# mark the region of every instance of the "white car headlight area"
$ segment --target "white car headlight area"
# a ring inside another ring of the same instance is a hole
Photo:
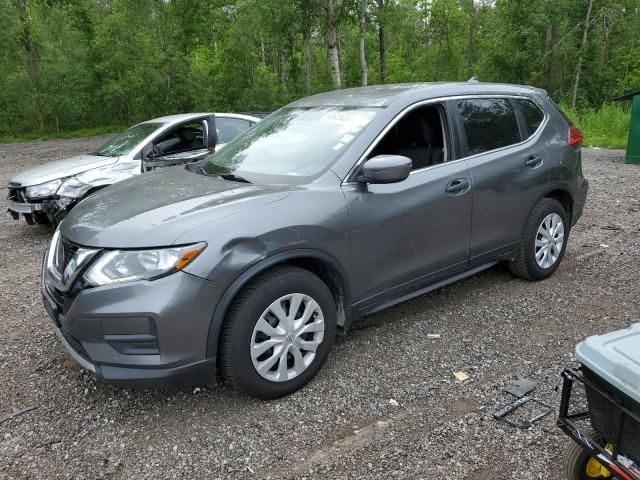
[[[93,186],[84,183],[75,177],[70,177],[64,181],[58,190],[56,194],[62,197],[66,197],[79,198],[85,195]]]
[[[84,278],[93,286],[99,286],[139,280],[151,280],[181,270],[194,260],[206,247],[206,243],[202,242],[197,244],[179,247],[130,251],[131,250],[116,250],[104,252],[85,274]]]
[[[55,180],[36,185],[26,187],[26,197],[30,199],[37,199],[49,197],[55,195],[62,182],[61,178]]]

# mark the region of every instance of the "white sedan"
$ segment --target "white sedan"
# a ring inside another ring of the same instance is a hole
[[[13,177],[9,182],[8,211],[16,221],[22,215],[29,224],[58,224],[77,202],[101,188],[159,167],[189,163],[203,159],[261,120],[261,114],[201,113],[166,116],[146,121],[133,126],[112,138],[94,152],[44,164]]]

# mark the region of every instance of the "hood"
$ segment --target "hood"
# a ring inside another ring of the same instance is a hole
[[[83,154],[72,157],[47,163],[21,173],[11,179],[10,182],[19,184],[24,187],[43,183],[57,179],[78,174],[87,170],[115,163],[119,157],[107,157],[88,154]]]
[[[139,248],[165,246],[171,245],[182,235],[193,229],[224,218],[244,210],[282,199],[287,195],[291,187],[258,185],[223,180],[218,177],[201,175],[190,172],[181,167],[161,169],[117,183],[98,192],[79,203],[68,215],[60,226],[62,235],[73,242],[90,247],[119,248]]]

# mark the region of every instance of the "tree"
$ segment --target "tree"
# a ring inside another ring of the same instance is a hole
[[[346,0],[324,0],[325,20],[325,32],[331,70],[333,89],[339,89],[342,87],[341,83],[337,28],[340,20],[343,14]]]
[[[368,68],[366,60],[365,43],[366,23],[368,0],[360,0],[359,23],[359,58],[361,73],[361,86],[367,86],[368,80]]]
[[[384,84],[386,81],[386,56],[385,35],[384,28],[381,21],[379,19],[378,32],[379,60],[380,78],[380,83]],[[383,15],[384,4],[384,0],[377,0],[378,10],[378,16],[380,19]]]
[[[37,124],[37,128],[40,132],[44,130],[44,115],[40,87],[41,83],[40,46],[34,38],[33,29],[33,24],[28,0],[15,0],[18,14],[21,26],[20,40],[23,56],[23,66],[26,72],[29,82],[33,102],[35,109]]]
[[[288,0],[0,0],[0,135],[20,135],[33,132],[45,133],[96,126],[129,124],[156,116],[185,111],[271,111],[301,96],[337,88],[378,83],[467,80],[472,74],[484,81],[531,84],[545,88],[555,100],[584,108],[598,108],[609,97],[640,86],[640,0]]]
[[[580,78],[582,66],[584,51],[586,47],[588,34],[591,15],[593,4],[593,0],[589,0],[586,16],[584,23],[584,29],[583,36],[578,58],[578,64],[576,68],[575,80],[573,88],[572,98],[571,103],[572,108],[576,108],[576,101]]]

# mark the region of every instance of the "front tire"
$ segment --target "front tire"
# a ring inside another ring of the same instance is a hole
[[[567,213],[563,206],[557,200],[545,197],[538,202],[531,213],[524,227],[517,256],[508,265],[511,272],[515,275],[528,280],[541,280],[547,278],[553,274],[561,262],[565,252],[569,233],[569,222]]]
[[[292,266],[281,266],[261,274],[239,293],[230,308],[221,333],[221,367],[223,375],[236,389],[256,398],[267,400],[285,396],[301,388],[310,381],[323,365],[334,343],[336,327],[336,305],[330,290],[320,278],[305,269]]]

